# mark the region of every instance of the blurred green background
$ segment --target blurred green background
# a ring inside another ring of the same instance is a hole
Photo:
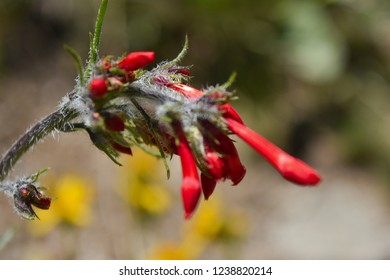
[[[53,167],[51,173],[60,178],[62,173],[78,173],[90,180],[96,196],[91,211],[96,214],[90,225],[65,226],[39,237],[29,232],[28,222],[19,220],[11,210],[6,199],[2,197],[0,232],[5,238],[14,226],[13,236],[0,252],[1,258],[188,258],[274,258],[278,259],[369,258],[390,258],[390,225],[387,218],[389,213],[390,157],[390,1],[381,0],[277,1],[255,0],[238,1],[228,0],[147,0],[143,1],[111,0],[104,23],[100,55],[119,55],[129,51],[155,50],[157,61],[172,59],[181,49],[187,33],[191,48],[183,64],[191,66],[192,84],[200,88],[225,82],[234,70],[238,73],[234,87],[240,99],[234,105],[249,125],[288,152],[307,161],[323,174],[324,183],[314,190],[303,189],[282,181],[256,153],[238,143],[249,175],[238,188],[221,187],[216,195],[223,196],[220,202],[239,208],[239,214],[222,212],[208,218],[211,225],[222,224],[205,241],[199,237],[189,236],[188,231],[197,232],[199,221],[182,221],[179,197],[180,169],[174,169],[174,178],[168,181],[163,177],[158,184],[168,185],[167,189],[174,199],[170,202],[172,209],[152,220],[134,209],[131,199],[121,206],[117,205],[120,200],[114,189],[124,175],[87,142],[87,135],[61,136],[59,141],[49,140],[32,152],[16,171],[24,173],[48,165]],[[62,47],[65,43],[72,46],[86,59],[89,43],[88,33],[92,31],[100,0],[49,0],[0,0],[0,126],[0,147],[3,152],[28,126],[54,108],[64,93],[71,90],[76,73],[73,62]],[[69,253],[69,246],[52,248],[54,242],[72,243],[73,236],[85,247],[75,246]],[[227,230],[225,223],[239,223],[245,219],[245,225],[237,225],[241,230]],[[92,232],[99,232],[91,242],[84,239]],[[181,244],[161,245],[178,239],[181,235]],[[186,242],[199,245],[197,250],[185,246]],[[148,253],[156,244],[159,254]],[[136,254],[138,246],[145,254]],[[141,228],[142,232],[137,234],[135,228]],[[230,215],[242,217],[234,220]]]

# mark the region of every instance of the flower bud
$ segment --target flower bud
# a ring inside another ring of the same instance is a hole
[[[90,95],[91,97],[96,99],[101,98],[107,93],[108,89],[105,79],[101,78],[94,78],[90,83],[89,90],[90,88]]]

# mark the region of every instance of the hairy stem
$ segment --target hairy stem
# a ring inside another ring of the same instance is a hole
[[[75,109],[67,108],[63,107],[50,114],[34,125],[13,144],[12,146],[3,156],[0,163],[0,181],[3,181],[5,179],[12,168],[21,157],[25,153],[33,146],[39,141],[52,132],[57,130],[61,130],[65,126],[72,120],[80,114]]]

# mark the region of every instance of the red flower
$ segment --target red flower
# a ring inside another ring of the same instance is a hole
[[[97,98],[95,99],[101,98],[107,93],[108,89],[105,79],[101,78],[94,78],[90,83],[89,87],[90,91],[90,96],[93,98]]]
[[[199,175],[198,175],[196,162],[186,138],[181,128],[178,128],[176,132],[178,133],[179,143],[177,149],[178,155],[180,156],[183,176],[182,186],[181,187],[182,196],[186,219],[190,218],[197,206],[201,193],[201,186],[199,180]]]
[[[133,52],[129,54],[119,62],[118,63],[119,68],[120,68],[126,71],[133,71],[143,67],[149,64],[154,61],[155,57],[155,56],[154,52]]]
[[[289,155],[257,133],[240,123],[232,119],[227,118],[226,120],[230,130],[250,145],[277,169],[285,179],[300,185],[315,185],[319,183],[321,179],[317,172],[300,160]]]

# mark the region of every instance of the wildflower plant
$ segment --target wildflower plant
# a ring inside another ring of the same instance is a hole
[[[189,68],[180,64],[188,49],[187,37],[183,49],[175,59],[159,63],[149,71],[144,68],[154,62],[155,55],[152,51],[132,52],[122,57],[107,56],[99,59],[98,50],[103,20],[109,0],[103,0],[98,13],[94,34],[91,35],[89,58],[84,66],[78,54],[71,47],[66,48],[76,61],[78,72],[75,89],[65,95],[56,110],[31,127],[25,134],[20,137],[4,155],[0,163],[0,189],[13,199],[16,212],[26,219],[33,219],[37,217],[32,206],[44,209],[50,208],[51,199],[42,191],[37,181],[45,169],[32,175],[19,178],[12,182],[6,181],[6,177],[22,155],[43,138],[53,132],[66,132],[85,131],[89,136],[93,145],[102,151],[114,162],[119,165],[118,158],[120,154],[132,154],[131,147],[137,146],[163,160],[169,178],[167,159],[176,154],[181,160],[183,178],[181,191],[185,215],[187,219],[194,213],[203,192],[204,198],[209,199],[218,181],[229,180],[236,186],[242,180],[246,172],[233,142],[229,136],[234,134],[243,139],[268,161],[286,179],[299,185],[314,186],[321,180],[317,172],[303,162],[289,155],[247,127],[239,115],[229,102],[237,98],[228,90],[234,79],[234,75],[224,84],[201,90],[189,86],[190,75]],[[157,152],[151,147],[157,147]]]

